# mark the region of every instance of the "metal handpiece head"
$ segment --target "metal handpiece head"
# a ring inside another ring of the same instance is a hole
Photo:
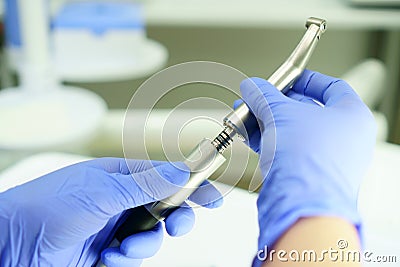
[[[276,87],[276,88],[284,93],[289,90],[296,80],[298,79],[305,69],[321,36],[326,30],[326,20],[314,17],[307,18],[306,24],[307,30],[302,39],[285,62],[268,78],[268,81]],[[243,103],[224,118],[224,124],[228,130],[236,132],[242,140],[246,140],[249,135],[251,130],[257,127],[257,121],[253,114],[250,111],[246,104]]]
[[[313,17],[309,17],[306,22],[306,28],[309,28],[309,26],[314,25],[318,26],[320,29],[320,34],[323,34],[326,30],[326,20],[318,18]]]
[[[293,84],[302,73],[305,69],[322,34],[326,31],[326,21],[318,18],[310,17],[306,23],[307,30],[303,37],[292,53],[286,61],[269,77],[268,81],[272,84],[277,88],[285,93]]]

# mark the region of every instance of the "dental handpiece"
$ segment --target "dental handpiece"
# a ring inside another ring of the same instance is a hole
[[[219,168],[226,161],[222,153],[232,144],[234,136],[238,136],[240,140],[246,141],[253,131],[258,129],[258,124],[256,119],[244,102],[224,118],[224,129],[214,140],[206,139],[202,140],[190,154],[184,162],[190,169],[190,176],[187,184],[180,189],[177,193],[163,200],[152,203],[127,210],[120,220],[122,222],[118,227],[110,244],[109,247],[117,247],[127,237],[136,233],[152,229],[158,222],[164,219],[172,212],[181,206],[193,192]],[[326,21],[318,18],[311,17],[306,20],[306,26],[307,30],[301,40],[288,58],[268,79],[271,84],[284,93],[286,93],[305,69],[321,36],[326,31]],[[96,267],[104,266],[100,260]]]

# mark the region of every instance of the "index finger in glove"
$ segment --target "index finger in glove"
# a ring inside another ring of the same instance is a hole
[[[299,79],[294,85],[292,89],[295,92],[306,96],[311,97],[320,102],[326,106],[334,106],[343,101],[354,100],[360,100],[358,96],[354,90],[344,81],[340,79],[309,70],[305,70]]]
[[[287,101],[287,98],[279,90],[266,80],[256,77],[252,78],[243,80],[240,86],[240,89],[243,99],[254,115],[263,122],[271,120],[271,116],[270,107],[278,103]]]

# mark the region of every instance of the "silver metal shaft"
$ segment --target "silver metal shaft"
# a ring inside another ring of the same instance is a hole
[[[299,43],[288,58],[267,80],[278,89],[284,93],[291,88],[293,84],[300,76],[305,69],[314,51],[319,39],[326,29],[326,21],[322,19],[310,17],[306,23],[307,30]],[[236,132],[241,140],[248,140],[248,137],[251,130],[258,127],[257,121],[245,103],[243,103],[224,118],[225,131],[232,132]]]
[[[163,200],[148,204],[147,208],[154,217],[160,220],[164,219],[168,214],[170,210],[180,206],[190,195],[224,163],[226,159],[218,150],[211,140],[207,139],[203,139],[190,154],[184,162],[190,169],[190,176],[189,180],[184,187],[183,187],[175,194]]]

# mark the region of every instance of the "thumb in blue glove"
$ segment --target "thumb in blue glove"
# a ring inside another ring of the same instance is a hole
[[[159,200],[169,196],[178,191],[180,187],[186,183],[189,176],[189,171],[185,165],[179,163],[175,166],[164,162],[156,162],[110,158],[103,158],[76,164],[59,170],[7,191],[0,194],[0,227],[2,234],[0,238],[0,266],[37,266],[41,265],[64,266],[90,266],[96,262],[101,251],[113,230],[116,223],[124,210]],[[182,235],[191,229],[194,221],[193,211],[189,208],[181,208],[173,212],[166,222],[168,233],[175,235]],[[215,188],[208,186],[193,195],[194,199],[201,200],[204,206],[213,207],[221,204],[220,195]],[[150,252],[155,249],[149,248]]]

